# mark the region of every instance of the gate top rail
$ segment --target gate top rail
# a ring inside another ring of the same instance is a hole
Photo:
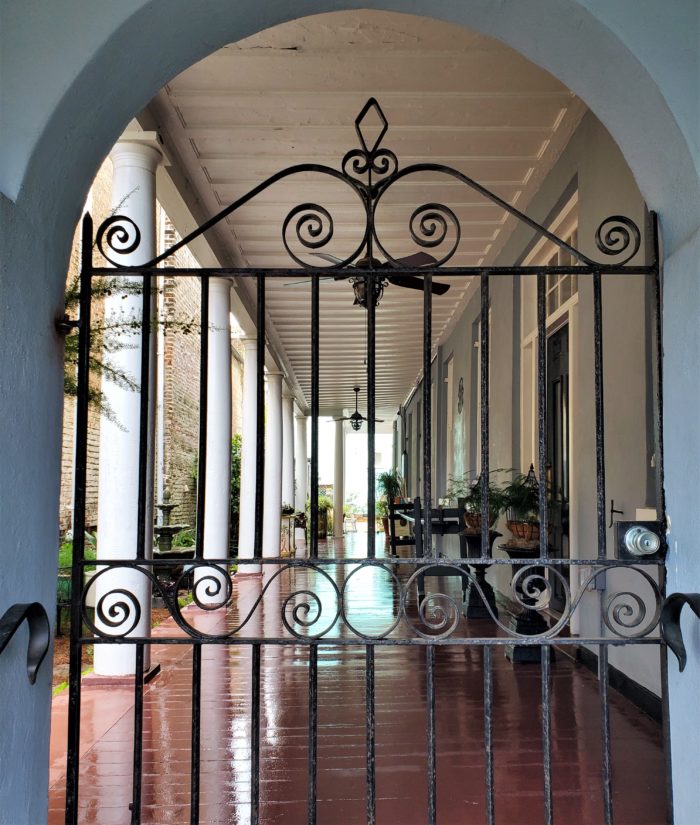
[[[355,129],[361,148],[350,149],[343,157],[339,169],[323,164],[303,163],[284,168],[266,179],[157,256],[140,266],[120,262],[120,256],[134,253],[140,245],[141,233],[135,222],[125,215],[111,215],[98,227],[95,243],[101,255],[112,267],[137,274],[148,272],[278,182],[299,174],[314,173],[339,182],[351,189],[364,216],[361,241],[350,254],[330,264],[307,258],[318,250],[328,250],[334,235],[333,214],[320,203],[305,201],[292,207],[282,222],[281,240],[294,266],[289,269],[265,270],[266,276],[286,276],[300,267],[308,271],[332,273],[352,267],[355,276],[370,275],[386,276],[386,269],[376,273],[381,265],[374,254],[381,254],[391,268],[418,275],[441,269],[450,275],[493,274],[510,274],[515,270],[525,273],[524,267],[445,267],[459,249],[462,226],[454,210],[447,203],[429,202],[416,205],[411,212],[407,227],[411,240],[421,249],[436,253],[420,266],[404,263],[391,255],[377,230],[376,214],[391,186],[413,175],[428,172],[458,181],[500,208],[571,256],[577,263],[564,267],[532,267],[532,274],[590,273],[607,272],[638,274],[653,271],[659,265],[626,267],[641,248],[641,232],[633,220],[623,215],[611,215],[602,221],[595,233],[596,248],[604,255],[618,260],[608,263],[595,261],[489,189],[453,167],[435,163],[417,163],[401,168],[394,152],[381,145],[389,125],[377,99],[370,97],[355,120]],[[196,274],[253,275],[261,270],[248,267],[231,267],[219,269],[196,270]],[[371,141],[367,118],[379,119],[379,134]],[[291,238],[307,257],[303,258],[292,249]],[[166,267],[169,273],[192,271]],[[107,269],[94,268],[93,273],[101,273]]]

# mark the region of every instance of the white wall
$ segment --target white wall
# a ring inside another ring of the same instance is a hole
[[[647,500],[647,469],[654,446],[648,444],[647,392],[652,391],[647,382],[645,278],[603,277],[603,325],[606,469],[606,508],[613,497],[627,520],[634,520],[637,507],[656,506],[656,500]],[[578,192],[578,247],[592,259],[601,258],[593,239],[602,219],[613,214],[627,215],[644,230],[644,203],[618,147],[597,119],[588,113],[527,211],[533,218],[545,222],[576,177]],[[490,386],[490,469],[516,467],[526,472],[531,461],[537,466],[538,455],[530,449],[529,427],[536,427],[536,420],[521,421],[520,364],[521,342],[536,330],[536,303],[535,278],[523,278],[518,293],[513,277],[491,278]],[[578,301],[570,317],[571,403],[571,558],[595,559],[598,552],[596,509],[596,439],[594,393],[593,290],[591,277],[578,277]],[[476,378],[477,351],[473,346],[475,325],[480,313],[479,285],[475,282],[473,295],[453,333],[442,344],[443,359],[454,356],[454,384],[464,378],[465,402],[461,416],[457,411],[455,389],[453,412],[455,443],[453,459],[456,474],[478,468]],[[659,696],[661,689],[659,651],[656,647],[629,646],[610,649],[610,663]],[[605,598],[628,589],[644,597],[651,617],[655,608],[652,590],[636,574],[621,570],[610,573]],[[582,636],[596,637],[601,634],[599,595],[594,592],[584,594],[573,625]],[[528,228],[516,229],[496,263],[506,266],[521,259],[533,234]],[[510,593],[510,568],[494,565],[487,576],[502,593]],[[615,558],[615,530],[607,530],[608,557]],[[441,547],[455,557],[458,553],[458,542],[451,536]],[[572,591],[577,589],[578,573],[572,570]],[[407,409],[414,412],[420,387]],[[499,528],[508,536],[503,518]],[[641,252],[635,261],[644,260]]]

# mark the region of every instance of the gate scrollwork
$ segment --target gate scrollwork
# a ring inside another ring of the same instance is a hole
[[[191,637],[202,641],[240,637],[248,641],[266,638],[261,634],[242,633],[262,610],[276,612],[279,632],[304,641],[353,637],[362,642],[399,638],[404,641],[459,639],[464,629],[461,600],[453,593],[427,591],[423,600],[417,600],[418,582],[448,565],[479,594],[490,617],[492,632],[479,636],[482,644],[502,636],[514,639],[554,639],[571,630],[571,621],[592,583],[599,577],[619,568],[628,573],[624,589],[608,591],[601,615],[607,633],[594,641],[643,639],[652,635],[658,626],[663,600],[658,584],[644,568],[611,562],[593,570],[579,585],[573,595],[562,565],[539,560],[534,564],[521,565],[512,578],[511,601],[516,610],[529,610],[542,614],[549,610],[555,578],[564,593],[564,608],[541,633],[528,636],[519,633],[492,608],[476,575],[467,568],[467,562],[444,560],[394,560],[389,563],[372,559],[335,567],[343,573],[334,575],[315,561],[287,561],[268,566],[255,601],[246,614],[240,616],[234,626],[206,632],[197,627],[196,615],[183,609],[171,589],[142,562],[111,562],[90,579],[82,593],[83,617],[88,629],[102,639],[126,639],[138,625],[143,613],[138,594],[121,586],[99,585],[100,579],[112,570],[128,568],[147,578],[181,630]],[[208,612],[231,605],[233,593],[231,577],[225,572],[226,560],[194,561],[191,566],[193,605]],[[394,610],[390,616],[376,616],[361,599],[354,599],[349,585],[362,570],[388,575],[394,595]],[[87,609],[89,591],[96,587],[95,620]],[[289,573],[306,573],[305,583],[284,576]],[[380,621],[381,626],[364,629],[360,626],[367,621]],[[274,583],[293,584],[281,595]],[[629,574],[638,576],[639,588],[630,586]],[[184,584],[180,573],[178,589]]]

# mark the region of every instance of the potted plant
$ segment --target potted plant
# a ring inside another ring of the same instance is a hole
[[[389,528],[389,508],[386,498],[382,497],[376,501],[375,508],[375,514],[377,518],[381,518],[382,525],[386,538],[388,539],[390,535]]]
[[[282,504],[281,511],[283,516],[290,516],[294,515],[295,510],[294,506],[288,503],[284,502]]]
[[[404,486],[404,482],[400,473],[396,470],[382,472],[377,478],[377,488],[380,494],[380,498],[384,498],[386,502],[399,503],[403,494]]]
[[[461,476],[450,477],[447,492],[448,499],[453,500],[463,499],[465,509],[464,518],[467,528],[477,531],[481,531],[482,489],[481,473],[475,477],[473,473],[466,473]],[[489,528],[493,526],[506,506],[506,502],[502,485],[492,480],[492,475],[503,470],[495,470],[489,473],[488,488]]]
[[[320,539],[326,539],[329,531],[332,531],[332,515],[333,501],[326,495],[319,492],[318,499],[318,516],[317,537]],[[307,523],[309,526],[311,522],[310,515],[310,498],[306,499],[306,509]]]
[[[540,529],[539,502],[539,484],[532,463],[527,474],[519,473],[503,489],[508,528],[515,538],[527,542],[533,542],[539,539]]]

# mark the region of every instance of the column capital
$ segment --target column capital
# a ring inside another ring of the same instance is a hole
[[[257,337],[255,336],[244,335],[240,339],[243,345],[244,349],[249,350],[254,350],[257,346]]]
[[[222,294],[226,294],[230,293],[231,286],[231,282],[226,278],[211,278],[209,281],[209,286],[210,292],[218,292]]]
[[[164,159],[164,154],[155,132],[128,132],[123,134],[110,152],[110,157],[115,167],[128,166],[137,166],[153,172]]]

